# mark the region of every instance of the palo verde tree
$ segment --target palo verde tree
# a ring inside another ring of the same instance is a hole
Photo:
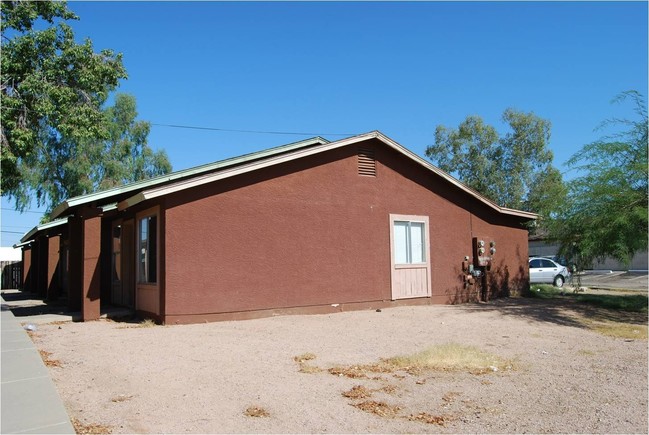
[[[39,206],[46,205],[50,209],[66,196],[87,193],[114,183],[132,181],[132,177],[114,175],[123,172],[115,168],[115,153],[106,152],[124,127],[111,113],[119,109],[102,109],[110,94],[127,75],[122,63],[122,57],[111,50],[94,51],[91,40],[87,39],[81,44],[76,43],[73,32],[67,21],[79,18],[67,8],[66,2],[52,1],[3,1],[1,3],[1,41],[0,62],[2,109],[0,113],[1,142],[2,195],[14,199],[17,209],[24,210],[35,196]],[[140,144],[130,148],[134,159],[126,160],[125,166],[137,167],[137,160],[143,170],[132,172],[138,176],[147,176],[168,166],[168,162],[147,163],[153,160],[162,159],[163,155],[155,155],[145,146],[148,127],[134,123],[128,127],[135,135],[132,139]]]
[[[602,123],[599,128],[614,130],[597,141],[585,145],[565,163],[581,175],[570,181],[567,205],[552,222],[551,231],[552,238],[560,242],[562,254],[573,257],[582,265],[588,266],[595,259],[610,256],[628,264],[635,253],[647,249],[648,241],[648,124],[646,101],[638,92],[628,91],[619,95],[613,102],[632,102],[635,114],[635,119],[613,118]]]
[[[493,126],[486,125],[480,116],[469,116],[455,129],[450,129],[440,125],[436,127],[434,144],[427,148],[426,155],[440,168],[452,174],[473,189],[501,206],[535,212],[545,215],[553,214],[563,199],[565,189],[560,172],[552,165],[553,155],[548,148],[550,137],[550,122],[531,113],[520,112],[513,109],[506,109],[502,116],[503,121],[509,126],[510,131],[500,135]]]

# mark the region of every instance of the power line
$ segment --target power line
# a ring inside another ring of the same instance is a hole
[[[26,210],[22,211],[9,208],[3,208],[2,211],[3,212],[9,211],[21,213],[28,213],[41,214],[41,215],[45,214],[45,211],[38,211]]]
[[[0,230],[1,233],[20,234],[18,235],[21,235],[25,233],[23,232],[10,231],[4,230]]]
[[[260,130],[227,129],[225,128],[210,127],[194,126],[158,123],[149,122],[149,125],[173,128],[190,129],[199,130],[228,132],[245,133],[262,134],[285,135],[314,136],[355,136],[359,133],[325,133],[303,132],[268,131]],[[14,111],[22,110],[31,111],[30,109],[22,108],[2,107],[1,110],[16,110]]]
[[[294,132],[272,131],[249,130],[229,129],[210,127],[191,126],[170,124],[150,123],[153,126],[158,126],[174,128],[191,129],[200,130],[217,131],[230,132],[247,133],[264,134],[287,135],[316,136],[353,136],[357,134],[353,133],[324,133],[302,132]]]

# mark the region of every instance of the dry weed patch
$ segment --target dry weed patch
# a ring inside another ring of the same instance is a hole
[[[266,417],[270,417],[270,413],[268,411],[261,407],[255,406],[250,406],[252,407],[248,407],[243,414],[249,417],[259,417],[257,418]]]
[[[150,319],[145,319],[138,324],[138,327],[143,328],[149,328],[157,326],[154,320]]]
[[[429,424],[434,424],[444,426],[449,419],[449,418],[445,416],[433,415],[425,412],[421,412],[417,414],[412,414],[406,418],[411,421],[418,421],[423,422]]]
[[[515,369],[515,362],[483,351],[476,347],[450,343],[448,344],[434,346],[412,355],[400,356],[384,359],[375,364],[348,366],[339,366],[333,367],[328,370],[330,374],[356,379],[366,378],[376,380],[382,378],[368,376],[367,372],[384,374],[391,373],[393,377],[404,380],[405,376],[397,372],[405,372],[411,375],[418,375],[426,371],[467,371],[474,374],[482,374],[505,370]]]
[[[131,395],[129,395],[121,394],[111,399],[111,401],[115,403],[124,402],[133,398],[135,396]]]
[[[370,401],[365,401],[351,405],[365,412],[371,413],[385,418],[392,418],[396,417],[401,408],[397,406],[393,406],[389,405],[384,402]]]
[[[50,358],[52,354],[53,353],[42,350],[39,350],[39,352],[44,363],[47,367],[62,367],[62,365],[60,361],[59,360],[55,360]]]
[[[100,434],[112,434],[112,427],[98,424],[85,424],[75,418],[70,418],[76,433],[81,435],[82,434],[89,434],[93,435]]]
[[[450,391],[443,395],[442,398],[443,401],[449,403],[455,401],[456,398],[462,394],[458,392],[454,392]]]
[[[372,391],[361,385],[357,385],[350,390],[342,393],[343,396],[349,398],[356,400],[360,399],[364,399],[368,398],[372,396]]]
[[[450,343],[431,347],[421,352],[412,355],[392,357],[382,362],[394,368],[394,370],[403,370],[410,373],[419,373],[427,370],[450,371],[466,371],[476,374],[481,374],[501,370],[514,369],[514,362],[483,351],[476,347]]]
[[[316,366],[308,364],[308,361],[313,361],[316,357],[316,355],[312,353],[304,353],[304,354],[293,357],[293,359],[299,366],[299,372],[304,373],[308,373],[312,374],[314,373],[318,373],[322,371],[322,369]]]

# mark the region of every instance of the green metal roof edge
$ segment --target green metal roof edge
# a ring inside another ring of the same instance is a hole
[[[37,233],[41,231],[59,226],[68,223],[68,217],[64,217],[66,218],[57,219],[34,227],[19,240],[23,243],[28,241]]]
[[[247,162],[253,160],[267,157],[284,152],[290,151],[304,147],[330,143],[327,139],[317,136],[312,138],[254,152],[178,171],[152,178],[105,190],[92,193],[71,198],[60,203],[52,212],[52,216],[54,219],[70,208],[98,200],[140,189],[145,189],[160,184],[218,169]]]

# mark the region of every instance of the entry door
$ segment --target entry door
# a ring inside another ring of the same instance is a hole
[[[117,305],[122,305],[123,288],[122,283],[123,279],[122,272],[122,227],[120,223],[114,223],[112,227],[111,240],[111,253],[112,257],[111,266],[112,285],[111,292],[111,303]]]
[[[114,224],[112,230],[112,283],[111,304],[120,305],[130,307],[134,307],[133,287],[134,289],[133,233],[134,225],[132,220]]]
[[[135,308],[135,256],[134,223],[134,219],[123,221],[122,228],[122,253],[121,257],[122,265],[122,304],[130,308]]]
[[[398,215],[390,215],[392,298],[393,300],[410,298],[431,297],[431,275],[429,241],[429,222],[427,216]]]

